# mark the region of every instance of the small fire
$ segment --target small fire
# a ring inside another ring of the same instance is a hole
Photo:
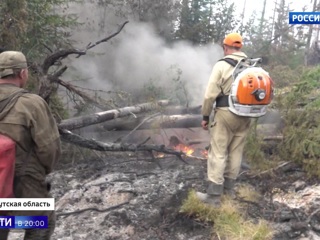
[[[156,152],[155,154],[154,152],[154,157],[159,158],[164,158],[165,156],[165,154],[164,153]]]
[[[192,154],[193,154],[195,150],[191,147],[180,143],[181,144],[176,145],[174,148],[175,150],[180,151],[184,153],[188,156],[192,156]]]
[[[207,158],[208,156],[208,151],[207,150],[203,150],[202,149],[201,154],[204,158]]]
[[[190,157],[196,159],[206,160],[208,155],[208,151],[204,149],[196,148],[193,146],[181,142],[177,137],[173,136],[171,136],[170,139],[170,145],[169,143],[168,147],[178,152],[184,153],[185,156]],[[167,156],[166,154],[159,152],[155,152],[154,155],[154,157],[159,158],[163,158]]]

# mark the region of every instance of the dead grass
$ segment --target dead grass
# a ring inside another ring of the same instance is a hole
[[[252,202],[258,202],[261,196],[258,192],[254,190],[252,186],[247,185],[243,184],[244,185],[240,185],[237,190],[238,194],[239,197],[244,200]]]
[[[197,198],[194,190],[189,192],[188,198],[184,202],[180,210],[181,212],[194,217],[201,221],[210,222],[214,223],[214,228],[213,228],[215,235],[221,239],[228,240],[267,240],[272,239],[272,231],[270,227],[266,221],[260,220],[254,222],[245,218],[245,214],[241,212],[241,206],[235,201],[228,198],[223,198],[222,204],[220,208],[216,209],[204,204]]]

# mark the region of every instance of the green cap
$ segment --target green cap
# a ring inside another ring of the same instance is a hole
[[[25,55],[21,52],[15,51],[5,51],[0,54],[0,78],[10,75],[14,73],[13,69],[22,69],[27,68],[27,63]]]

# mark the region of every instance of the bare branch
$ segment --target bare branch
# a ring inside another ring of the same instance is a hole
[[[124,27],[129,21],[124,22],[119,28],[118,31],[105,38],[101,40],[100,40],[93,44],[89,43],[89,44],[86,48],[86,50],[88,50],[100,44],[101,43],[106,42],[112,38],[119,34]]]
[[[86,53],[86,51],[83,51],[75,49],[68,49],[66,50],[61,50],[57,52],[56,52],[45,59],[42,65],[42,70],[44,75],[46,75],[48,72],[49,68],[53,65],[58,61],[63,59],[72,54],[77,54],[78,56],[81,55],[85,55]]]
[[[97,141],[93,139],[87,139],[79,135],[75,134],[70,131],[63,129],[59,129],[60,134],[62,141],[74,144],[78,146],[99,151],[129,151],[133,152],[142,151],[151,151],[162,152],[168,154],[174,155],[180,160],[186,163],[182,158],[182,155],[186,155],[182,152],[179,152],[175,150],[168,148],[163,145],[157,145],[151,144],[149,145],[121,143],[112,143]]]
[[[122,141],[127,138],[133,133],[146,121],[152,118],[154,118],[154,117],[159,115],[161,113],[156,113],[152,115],[147,118],[146,118],[132,130],[127,135],[123,137],[118,139],[116,142],[121,141]]]
[[[89,211],[106,212],[119,208],[127,204],[129,204],[128,200],[127,202],[122,203],[117,205],[102,209],[96,208],[95,207],[87,208],[82,209],[70,212],[57,212],[56,216],[58,217],[62,216],[66,216],[70,215],[84,213],[82,212]]]
[[[49,80],[57,83],[64,87],[71,92],[75,93],[89,103],[90,103],[102,110],[106,110],[111,109],[101,104],[96,100],[82,91],[78,90],[75,86],[60,79],[54,76],[60,74],[61,71],[59,71],[53,76],[48,76]],[[63,70],[62,68],[61,70]],[[109,107],[111,107],[110,105]]]
[[[83,55],[86,55],[87,51],[88,50],[98,45],[103,42],[106,42],[120,33],[121,31],[128,22],[127,20],[116,32],[105,38],[93,44],[89,43],[85,49],[86,50],[71,49],[67,49],[58,51],[52,54],[46,58],[41,66],[42,67],[37,67],[37,72],[40,73],[39,80],[40,84],[39,91],[39,95],[44,98],[47,103],[49,103],[49,100],[50,96],[54,90],[57,90],[52,85],[48,76],[48,72],[51,66],[52,66],[58,62],[72,54],[78,54],[77,58]],[[52,76],[51,77],[51,81],[59,77],[66,71],[67,67],[64,67],[58,71]],[[72,91],[76,93],[78,92],[74,91]],[[49,51],[51,50],[48,47]],[[93,103],[95,102],[94,100]]]
[[[68,68],[69,67],[65,66],[63,67],[56,72],[54,73],[52,77],[55,78],[57,78],[61,76]]]
[[[78,56],[76,57],[79,57],[83,55],[86,55],[87,51],[88,50],[100,44],[101,43],[106,42],[112,38],[119,34],[124,27],[129,21],[125,21],[116,32],[105,38],[101,40],[100,40],[93,44],[89,43],[85,50],[71,49],[61,50],[57,52],[54,53],[45,59],[42,65],[42,70],[44,75],[46,75],[48,72],[49,68],[57,62],[67,57],[72,54],[77,54]]]
[[[282,163],[276,167],[266,170],[252,176],[250,176],[250,178],[261,177],[261,176],[271,174],[277,171],[283,170],[281,171],[283,171],[287,169],[290,169],[295,167],[295,164],[293,162],[289,161],[287,162]]]

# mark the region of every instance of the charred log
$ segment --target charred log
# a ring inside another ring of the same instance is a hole
[[[151,151],[161,152],[167,154],[175,155],[178,159],[186,163],[182,158],[182,155],[186,155],[184,153],[168,148],[163,145],[145,144],[146,140],[140,144],[117,143],[110,143],[97,141],[93,139],[87,139],[81,136],[64,129],[59,129],[60,133],[61,139],[65,142],[71,143],[82,147],[99,151],[129,151],[133,152],[140,151],[153,152]]]
[[[201,105],[197,105],[199,106],[190,107],[176,106],[171,106],[164,108],[163,112],[161,113],[168,115],[174,115],[191,114],[201,114]]]

